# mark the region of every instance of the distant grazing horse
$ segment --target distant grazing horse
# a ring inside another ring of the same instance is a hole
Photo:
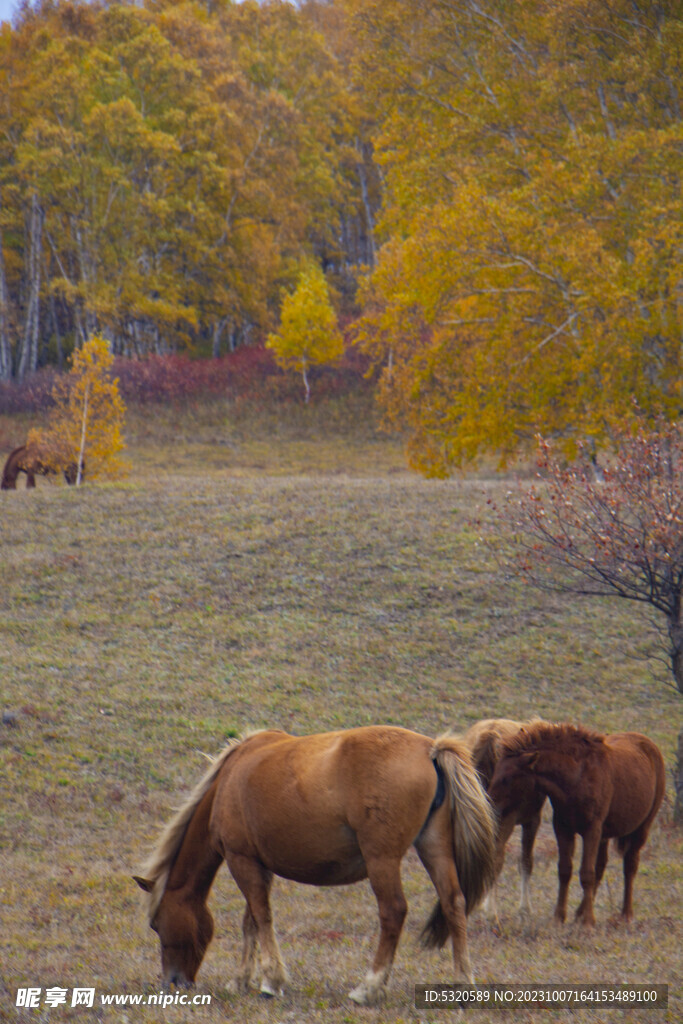
[[[456,980],[473,981],[466,941],[466,916],[493,880],[495,819],[463,742],[449,735],[435,740],[399,727],[376,726],[296,738],[279,731],[263,731],[230,745],[218,757],[165,830],[137,883],[149,894],[149,922],[160,938],[163,983],[192,984],[213,933],[213,920],[205,902],[217,871],[224,859],[246,900],[241,968],[231,988],[246,992],[256,973],[256,941],[261,947],[261,993],[277,995],[286,983],[286,973],[273,929],[269,898],[273,875],[312,885],[343,885],[369,878],[379,908],[380,936],[373,966],[349,998],[364,1006],[382,999],[407,909],[400,878],[400,864],[412,843],[435,886],[439,899],[422,934],[424,945],[441,948],[451,938]]]
[[[0,485],[0,490],[15,489],[19,473],[23,471],[26,475],[26,489],[36,487],[35,475],[47,475],[57,472],[43,461],[33,447],[27,445],[23,445],[14,449],[7,458],[4,468]],[[64,476],[68,484],[72,485],[76,483],[78,475],[78,467],[76,462],[71,462],[64,471]],[[85,476],[85,467],[82,463],[81,478]]]
[[[506,844],[515,826],[519,824],[522,828],[521,850],[519,864],[521,884],[520,912],[530,914],[530,879],[533,869],[533,849],[536,835],[540,826],[543,806],[547,795],[537,787],[531,776],[518,789],[516,805],[503,813],[499,813],[495,866],[496,880],[501,873],[504,861]],[[505,741],[515,736],[526,723],[507,719],[485,719],[472,726],[462,737],[469,750],[484,787],[488,790]],[[489,916],[496,918],[495,886],[491,887],[482,906]]]
[[[654,743],[640,733],[619,733],[606,735],[566,724],[555,725],[539,722],[527,726],[505,743],[489,788],[489,796],[503,814],[511,813],[531,782],[549,797],[553,807],[553,824],[559,848],[558,874],[559,888],[555,916],[560,922],[566,919],[567,901],[576,833],[580,834],[584,844],[579,876],[584,895],[576,914],[577,920],[586,927],[595,924],[593,905],[595,892],[602,878],[607,861],[609,838],[616,838],[623,858],[624,886],[622,916],[628,922],[632,917],[632,891],[640,853],[662,800],[665,787],[665,769],[662,755]]]

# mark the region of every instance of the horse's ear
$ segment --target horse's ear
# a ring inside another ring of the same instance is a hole
[[[525,768],[530,771],[534,770],[539,757],[539,751],[530,751],[520,756],[518,762],[519,766]]]
[[[154,887],[154,883],[146,879],[139,876],[132,876],[134,880],[138,885],[142,889],[146,892],[151,893]]]

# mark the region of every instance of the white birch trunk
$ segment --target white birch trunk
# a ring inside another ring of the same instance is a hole
[[[37,194],[32,195],[29,223],[29,246],[28,269],[29,291],[25,324],[17,371],[18,376],[22,377],[36,369],[38,360],[40,280],[43,214],[39,204]]]
[[[5,273],[2,235],[0,233],[0,380],[10,380],[12,373],[12,357],[9,330],[9,301]]]
[[[77,471],[76,486],[79,487],[82,481],[82,469],[83,465],[87,423],[89,390],[89,382],[87,382],[85,391],[82,420],[81,438],[79,450]]]

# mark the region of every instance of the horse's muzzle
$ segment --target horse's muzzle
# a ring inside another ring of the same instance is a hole
[[[194,987],[194,982],[188,979],[182,971],[177,971],[171,970],[162,976],[162,988],[167,989],[174,987],[181,989],[190,989]]]

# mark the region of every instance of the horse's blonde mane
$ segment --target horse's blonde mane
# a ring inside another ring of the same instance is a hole
[[[501,755],[504,742],[511,738],[523,727],[542,720],[537,716],[533,716],[530,720],[525,721],[513,720],[505,718],[489,718],[478,721],[463,733],[459,734],[469,750],[476,768],[485,787],[489,785],[496,765]]]
[[[210,759],[210,766],[165,828],[142,868],[142,875],[152,886],[149,897],[148,916],[151,921],[159,905],[165,889],[169,873],[178,853],[188,825],[197,807],[212,785],[228,757],[244,739],[240,738],[229,743],[214,759]]]

